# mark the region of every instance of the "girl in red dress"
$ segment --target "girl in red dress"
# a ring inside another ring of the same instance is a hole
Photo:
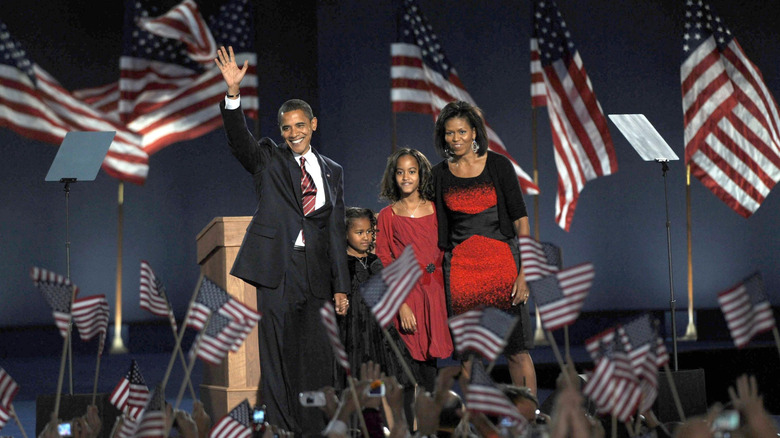
[[[408,245],[412,246],[423,274],[402,305],[394,321],[394,325],[413,361],[409,364],[416,379],[428,392],[433,390],[437,369],[436,358],[446,358],[452,355],[453,347],[447,322],[446,300],[441,266],[443,255],[437,244],[437,218],[433,200],[433,187],[431,181],[431,165],[423,154],[414,149],[402,148],[389,157],[381,185],[382,189],[380,196],[392,203],[379,212],[376,239],[376,253],[385,267],[393,262]]]

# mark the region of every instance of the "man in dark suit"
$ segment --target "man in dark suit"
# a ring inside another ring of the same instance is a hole
[[[258,199],[258,205],[232,269],[231,274],[257,287],[259,309],[263,315],[259,327],[261,374],[260,402],[266,405],[266,419],[270,423],[304,436],[319,434],[327,422],[319,408],[302,408],[298,399],[299,392],[316,390],[334,384],[333,354],[318,311],[327,301],[334,300],[337,314],[345,314],[349,304],[346,296],[350,286],[346,258],[342,167],[311,148],[311,138],[318,124],[308,103],[296,99],[285,102],[279,110],[278,119],[284,143],[279,145],[267,137],[257,142],[248,129],[244,115],[240,108],[240,83],[247,69],[247,61],[239,68],[232,48],[220,47],[216,61],[228,88],[226,97],[220,106],[231,152],[253,176]]]

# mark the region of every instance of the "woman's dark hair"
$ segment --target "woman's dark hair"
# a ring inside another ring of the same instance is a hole
[[[437,152],[442,158],[450,158],[451,154],[445,139],[445,125],[447,121],[453,118],[463,118],[476,132],[476,136],[475,140],[478,145],[477,155],[482,157],[487,151],[489,142],[482,112],[479,108],[464,101],[454,101],[449,103],[443,108],[438,117],[435,124],[434,145]]]
[[[401,148],[388,157],[386,168],[381,183],[380,198],[389,200],[391,202],[397,202],[401,197],[400,190],[396,182],[395,175],[399,158],[409,155],[416,159],[418,165],[419,183],[418,190],[422,199],[430,201],[434,196],[431,165],[426,156],[417,150],[409,148]]]

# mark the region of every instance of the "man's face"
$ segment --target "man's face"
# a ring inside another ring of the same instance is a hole
[[[280,126],[281,135],[290,149],[294,152],[301,155],[309,151],[312,134],[317,129],[317,121],[316,117],[309,120],[301,109],[286,112],[282,114],[282,122]]]

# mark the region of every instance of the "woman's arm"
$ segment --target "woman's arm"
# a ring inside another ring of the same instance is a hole
[[[524,268],[521,263],[520,270],[513,286],[511,295],[512,299],[512,306],[527,302],[530,292],[525,279],[524,272]],[[528,217],[524,216],[514,221],[513,224],[514,229],[517,236],[530,236],[530,227]]]

